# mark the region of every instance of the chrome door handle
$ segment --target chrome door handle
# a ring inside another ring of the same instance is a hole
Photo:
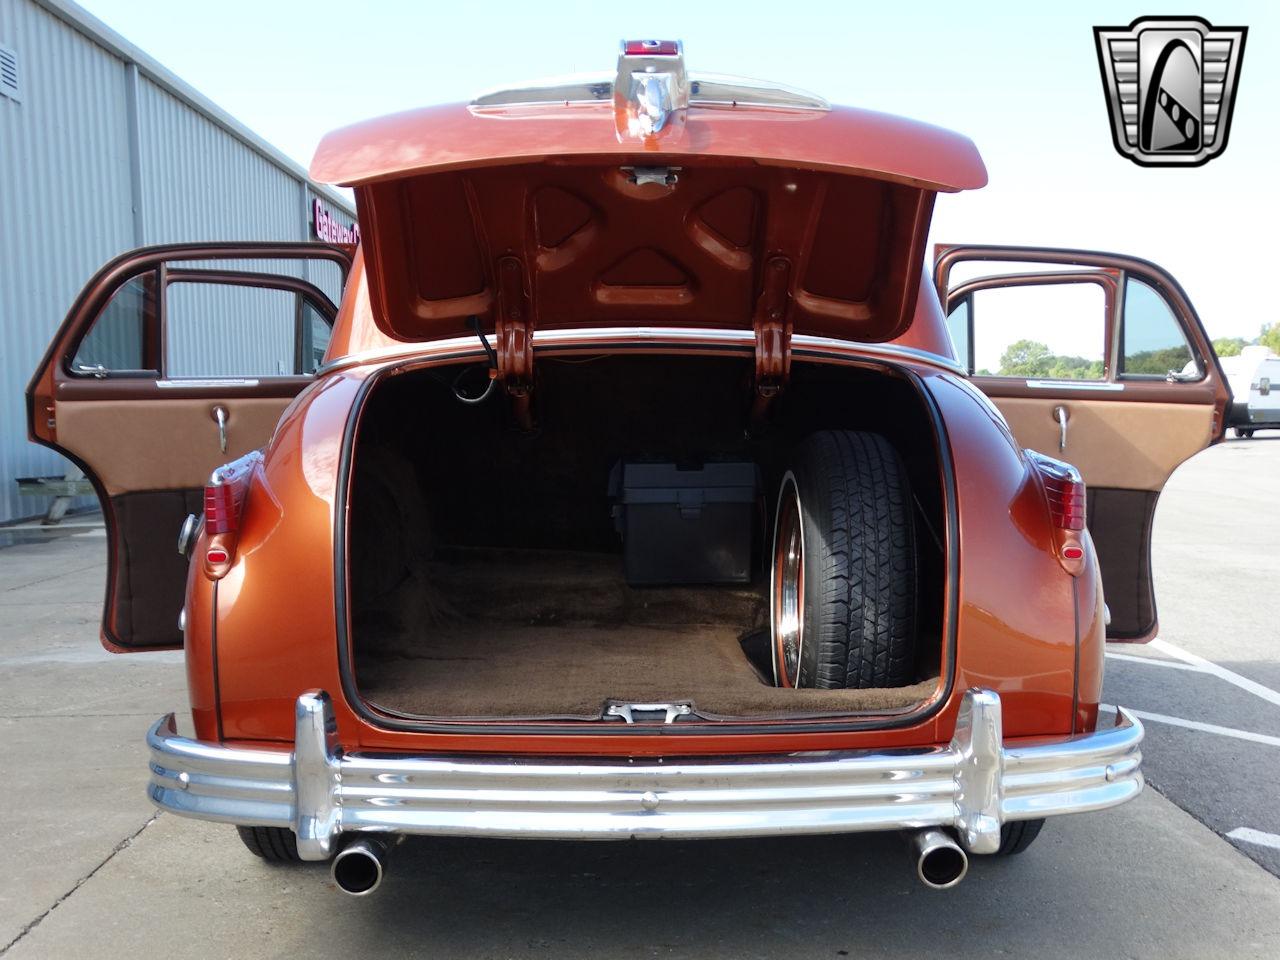
[[[1067,444],[1067,431],[1069,416],[1068,412],[1064,406],[1059,405],[1053,408],[1053,417],[1059,426],[1059,448],[1060,452],[1065,452]]]
[[[220,451],[225,454],[227,451],[227,412],[225,408],[219,405],[214,407],[212,411],[212,417],[217,423]]]

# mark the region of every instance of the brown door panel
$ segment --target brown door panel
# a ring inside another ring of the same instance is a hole
[[[1053,397],[1000,396],[1000,381],[982,381],[978,384],[989,393],[1021,445],[1064,459],[1078,468],[1087,486],[1087,524],[1097,552],[1110,619],[1108,639],[1136,642],[1152,639],[1158,627],[1151,564],[1151,529],[1160,490],[1176,467],[1212,442],[1216,419],[1212,405],[1063,396],[1068,390],[1056,391]],[[1068,415],[1066,450],[1059,450],[1061,434],[1054,408],[1063,407]]]
[[[221,397],[150,400],[87,400],[59,403],[57,410],[57,443],[89,467],[109,497],[133,491],[202,489],[214,468],[266,444],[290,401],[290,397],[226,396]],[[226,411],[226,451],[221,448],[215,411],[218,407]]]
[[[1002,397],[997,387],[976,381],[1003,413],[1020,445],[1065,460],[1076,466],[1088,486],[1159,491],[1175,468],[1211,443],[1215,424],[1213,407],[1193,404],[1086,398],[1065,398],[1060,394],[1044,398]],[[1067,413],[1066,446],[1060,448],[1061,430],[1053,412],[1061,406]]]
[[[186,515],[202,513],[204,485],[215,468],[265,444],[292,398],[251,396],[212,397],[153,400],[88,400],[59,402],[57,428],[59,447],[74,457],[97,481],[110,536],[110,570],[103,621],[103,639],[111,650],[175,649],[183,644],[178,622],[189,563],[176,549],[177,535]],[[227,448],[223,453],[213,410],[219,407],[226,411]]]
[[[115,574],[109,582],[103,625],[104,638],[115,649],[174,649],[182,647],[183,639],[179,623],[189,562],[175,550],[178,531],[186,515],[203,510],[203,486],[194,489],[134,492],[111,497],[104,507],[109,513],[113,530],[111,563]]]
[[[1111,618],[1107,630],[1108,640],[1128,642],[1144,642],[1155,637],[1158,626],[1150,550],[1152,524],[1159,493],[1150,491],[1090,487],[1087,491],[1087,524],[1097,552],[1105,599]]]

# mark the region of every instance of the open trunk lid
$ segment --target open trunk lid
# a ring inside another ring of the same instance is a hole
[[[535,330],[612,327],[774,328],[782,338],[797,333],[866,342],[895,340],[908,332],[914,313],[934,195],[984,185],[987,175],[973,143],[958,134],[869,111],[828,107],[820,98],[766,85],[685,75],[679,44],[624,44],[616,77],[497,92],[473,102],[404,113],[337,131],[322,141],[312,166],[313,177],[355,187],[375,322],[396,341],[421,341],[464,336],[478,324],[503,339],[526,342]]]

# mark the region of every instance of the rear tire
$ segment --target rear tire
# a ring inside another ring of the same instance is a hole
[[[299,863],[303,860],[298,853],[295,833],[286,828],[251,826],[237,826],[236,829],[241,840],[251,853],[269,862],[290,863]]]
[[[1014,821],[1002,825],[1001,832],[1001,845],[994,855],[1007,857],[1019,854],[1026,850],[1038,836],[1046,821],[1042,818],[1036,820]]]
[[[827,689],[897,687],[913,682],[916,670],[917,567],[911,495],[906,470],[897,452],[884,437],[874,433],[826,431],[809,436],[795,451],[792,468],[783,479],[776,513],[771,581],[771,622],[775,683],[780,686]]]

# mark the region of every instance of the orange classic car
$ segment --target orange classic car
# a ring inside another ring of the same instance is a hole
[[[107,264],[74,304],[28,389],[30,436],[80,464],[101,495],[111,544],[102,641],[115,652],[185,648],[192,715],[150,727],[150,798],[166,812],[235,825],[251,852],[271,860],[329,861],[338,887],[362,895],[378,888],[389,851],[407,834],[551,838],[704,838],[894,830],[907,833],[919,879],[940,889],[961,881],[971,855],[1012,855],[1028,847],[1048,817],[1111,807],[1140,793],[1142,726],[1122,709],[1100,708],[1105,638],[1148,640],[1157,629],[1148,544],[1159,490],[1178,463],[1221,438],[1229,395],[1212,348],[1185,293],[1165,271],[1141,259],[1080,251],[947,245],[927,269],[926,234],[937,195],[984,186],[983,160],[966,137],[768,83],[687,73],[678,42],[625,42],[615,73],[490,92],[472,102],[401,113],[331,133],[317,149],[312,176],[355,190],[360,244],[228,243],[141,248]],[[283,357],[265,369],[238,358],[234,324],[262,342],[283,336]],[[994,360],[990,331],[1044,330],[1045,321],[1081,347],[1017,340]],[[283,324],[258,319],[253,297],[285,306]]]

